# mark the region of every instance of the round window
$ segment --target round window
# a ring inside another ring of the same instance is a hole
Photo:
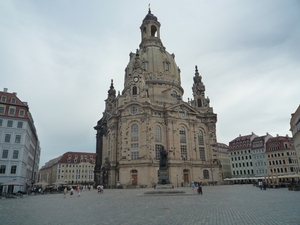
[[[137,112],[137,107],[136,106],[132,106],[130,109],[130,113],[133,115],[135,115]]]

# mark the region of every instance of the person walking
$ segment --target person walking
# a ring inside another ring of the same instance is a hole
[[[193,181],[192,181],[191,185],[193,194],[195,194],[195,190],[194,192],[195,189],[195,185]]]
[[[64,196],[64,198],[66,198],[67,188],[65,187],[63,192]]]
[[[70,193],[70,198],[72,198],[73,194],[73,190],[74,192],[73,188],[71,188]]]
[[[258,181],[260,182],[258,183],[261,190],[262,190],[262,181]]]
[[[201,195],[203,194],[202,189],[202,184],[201,181],[198,185],[198,194]]]

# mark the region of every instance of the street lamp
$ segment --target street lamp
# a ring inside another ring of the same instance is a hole
[[[176,175],[177,177],[177,189],[178,187],[178,174]]]

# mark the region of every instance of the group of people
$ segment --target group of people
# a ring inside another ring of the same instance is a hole
[[[259,181],[258,184],[261,190],[263,189],[266,190],[266,186],[267,186],[265,182],[261,181]]]
[[[76,186],[75,189],[76,193],[77,192],[79,198],[81,195],[81,193],[83,189],[83,187]],[[73,187],[71,187],[70,192],[70,197],[71,199],[74,194],[74,191]],[[66,197],[66,195],[68,191],[67,187],[65,187],[63,193],[65,199]]]
[[[203,194],[202,189],[202,183],[201,182],[197,184],[197,193],[198,195],[202,195]],[[196,190],[195,184],[193,181],[191,185],[193,193],[195,193],[195,188]]]

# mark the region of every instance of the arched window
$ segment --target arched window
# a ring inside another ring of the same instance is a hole
[[[137,88],[138,87],[134,86],[132,88],[132,95],[137,95]]]
[[[204,145],[204,142],[203,133],[200,129],[198,132],[198,144],[200,145]]]
[[[16,98],[11,98],[11,103],[15,104],[16,102]]]
[[[203,178],[205,179],[209,179],[209,171],[207,170],[203,170]]]
[[[138,141],[138,125],[137,124],[133,124],[131,127],[131,141]]]
[[[186,132],[184,128],[185,127],[180,127],[179,131],[180,139],[180,143],[186,143]]]
[[[197,99],[197,107],[202,107],[202,100],[201,99]]]
[[[156,27],[152,25],[151,28],[151,36],[154,37],[155,37],[157,30],[157,28]]]
[[[162,142],[161,127],[157,125],[155,128],[155,142]]]
[[[1,96],[1,102],[6,102],[6,96]]]

